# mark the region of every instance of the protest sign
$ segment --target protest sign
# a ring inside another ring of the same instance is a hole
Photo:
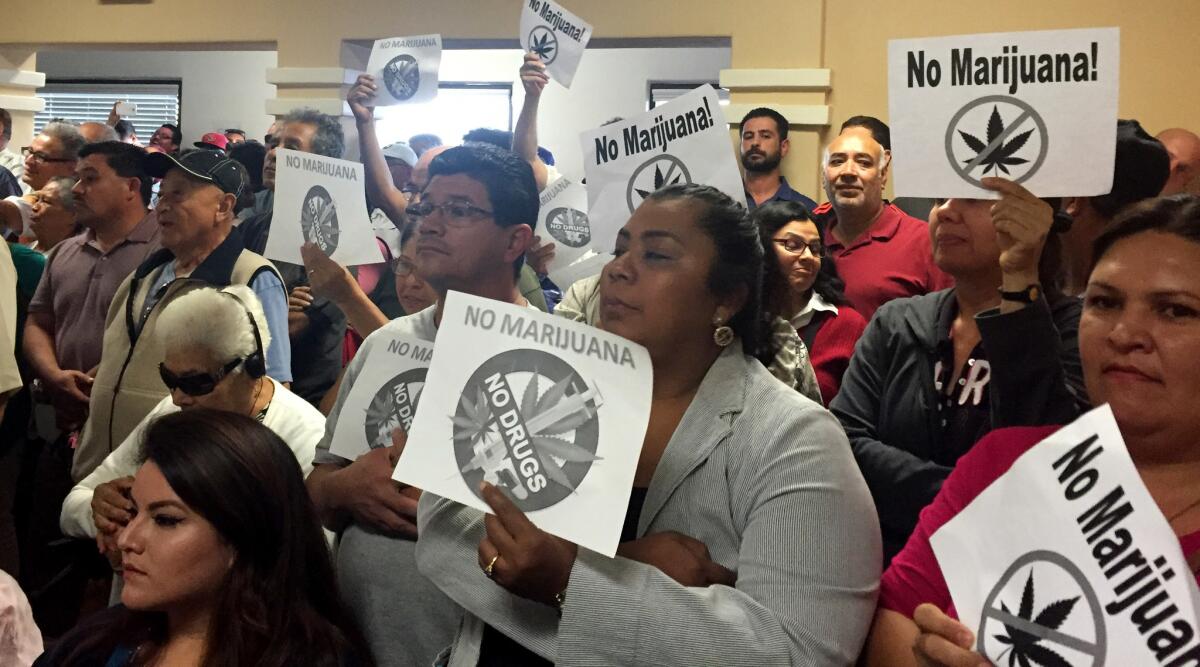
[[[605,230],[604,235],[593,233],[594,247],[611,249],[615,245],[616,234],[644,199],[653,192],[669,185],[695,183],[713,186],[740,202],[745,202],[745,194],[725,119],[715,90],[710,85],[704,85],[648,112],[583,133],[581,137],[589,204],[589,220],[593,230]]]
[[[1143,484],[1126,449],[1109,406],[1093,410],[1023,454],[1008,471],[930,538],[960,619],[977,633],[976,650],[999,666],[1014,652],[1022,664],[1087,666],[1098,665],[1192,665],[1200,661],[1200,639],[1196,634],[1200,609],[1200,592],[1173,530]]]
[[[613,254],[609,252],[597,252],[590,250],[587,253],[567,266],[560,268],[553,275],[555,283],[565,292],[574,282],[600,274],[606,264],[613,259]]]
[[[569,283],[560,282],[570,278],[573,273],[564,270],[586,256],[595,254],[594,237],[607,238],[616,236],[617,229],[601,230],[595,235],[587,213],[587,191],[582,185],[563,177],[549,184],[540,196],[539,218],[535,232],[544,243],[552,242],[556,245],[554,258],[547,267],[551,280],[561,287],[568,287]],[[611,243],[607,250],[612,251]]]
[[[336,262],[347,266],[382,262],[383,258],[376,242],[365,204],[364,171],[362,164],[288,149],[277,149],[276,192],[273,217],[264,253],[267,258],[303,265],[300,246],[311,241]]]
[[[399,37],[376,40],[368,60],[367,72],[374,77],[378,86],[375,104],[380,107],[404,103],[417,103],[430,101],[436,97],[438,90],[438,77],[442,46],[441,35],[436,34],[407,37]]]
[[[396,427],[408,434],[424,387],[429,364],[432,358],[433,344],[414,337],[381,330],[372,344],[369,353],[342,406],[330,446],[331,453],[352,461],[370,450],[392,445],[391,433]]]
[[[510,304],[452,292],[447,299],[428,378],[407,444],[393,476],[397,480],[489,513],[478,492],[482,480],[497,486],[541,529],[608,556],[615,554],[649,417],[652,371],[647,351],[632,342],[590,326]]]
[[[1119,29],[1111,28],[987,34],[889,41],[889,107],[896,196],[940,198],[947,197],[993,198],[997,195],[978,186],[982,177],[997,176],[1016,181],[1039,197],[1094,196],[1111,191],[1115,153],[1119,68]]]
[[[402,234],[400,230],[392,221],[382,209],[376,208],[371,213],[370,218],[373,231],[377,239],[384,241],[393,257],[397,257],[401,254]]]
[[[525,51],[536,53],[546,66],[547,72],[552,79],[569,88],[587,44],[593,32],[592,26],[551,0],[523,0],[519,31],[520,44]]]

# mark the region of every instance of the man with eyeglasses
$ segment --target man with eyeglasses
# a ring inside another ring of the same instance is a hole
[[[308,275],[303,266],[275,260],[289,297],[288,326],[292,352],[289,379],[292,391],[316,406],[336,381],[342,362],[342,348],[346,327],[346,317],[338,307],[327,299],[312,297]],[[311,109],[294,109],[277,122],[263,165],[263,193],[256,199],[255,210],[240,224],[245,249],[260,254],[264,253],[271,227],[274,223],[274,196],[278,148],[287,149],[341,159],[344,151],[344,134],[338,119]],[[299,221],[291,220],[280,223],[298,225]]]
[[[53,177],[74,176],[78,153],[87,142],[77,128],[67,123],[51,122],[34,138],[29,146],[22,149],[24,160],[24,172],[21,180],[33,191],[40,190]],[[28,235],[33,199],[28,196],[10,196],[0,201],[0,235]]]
[[[417,203],[408,207],[408,215],[420,221],[416,246],[417,268],[438,296],[437,304],[416,314],[393,320],[371,335],[348,366],[308,480],[309,490],[327,528],[341,531],[338,558],[338,574],[343,596],[362,627],[379,665],[427,665],[451,641],[461,615],[454,603],[418,572],[415,561],[416,513],[420,490],[399,486],[391,480],[396,448],[374,449],[352,462],[328,452],[345,401],[364,365],[371,362],[374,351],[388,335],[402,333],[434,341],[447,292],[452,290],[527,306],[515,283],[536,222],[539,200],[531,167],[513,152],[486,145],[469,145],[448,149],[431,162],[429,181]],[[363,416],[346,414],[344,418],[361,420]]]

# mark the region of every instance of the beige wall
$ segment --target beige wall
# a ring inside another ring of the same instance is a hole
[[[594,23],[596,37],[730,36],[733,68],[826,67],[832,69],[833,87],[827,98],[835,126],[851,114],[866,113],[887,118],[886,40],[895,38],[977,32],[1116,25],[1122,29],[1121,116],[1138,118],[1152,132],[1172,125],[1200,128],[1200,86],[1195,83],[1200,67],[1200,0],[971,0],[875,0],[847,5],[821,0],[760,0],[752,4],[715,0],[566,0],[565,4]],[[440,31],[447,38],[513,38],[521,0],[361,0],[348,3],[306,0],[151,0],[145,4],[101,4],[100,0],[51,0],[10,3],[0,27],[0,60],[6,45],[45,45],[114,44],[118,45],[277,44],[279,67],[340,67],[342,40]],[[792,154],[784,164],[796,188],[815,194],[819,184],[817,164],[823,128],[794,128]],[[753,103],[824,103],[824,93],[735,92],[735,101]],[[280,97],[304,97],[337,94],[327,89],[280,89]],[[68,15],[70,20],[47,20]]]

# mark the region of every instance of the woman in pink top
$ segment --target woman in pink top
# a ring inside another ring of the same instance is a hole
[[[1097,239],[1078,334],[1086,387],[1093,405],[1109,403],[1141,478],[1175,532],[1194,574],[1200,569],[1200,418],[1196,405],[1200,385],[1200,196],[1180,195],[1147,201],[1128,210]],[[963,509],[993,481],[1002,476],[1021,455],[1053,432],[1055,428],[1012,428],[993,431],[960,460],[933,503],[922,511],[917,529],[883,576],[878,610],[866,652],[866,665],[977,666],[989,663],[971,648],[975,642],[971,630],[956,620],[952,600],[929,541],[931,535]]]

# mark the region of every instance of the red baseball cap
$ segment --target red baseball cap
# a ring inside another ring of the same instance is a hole
[[[224,134],[212,132],[203,135],[200,141],[194,143],[194,146],[200,148],[221,150],[223,151],[227,148],[228,141]]]

